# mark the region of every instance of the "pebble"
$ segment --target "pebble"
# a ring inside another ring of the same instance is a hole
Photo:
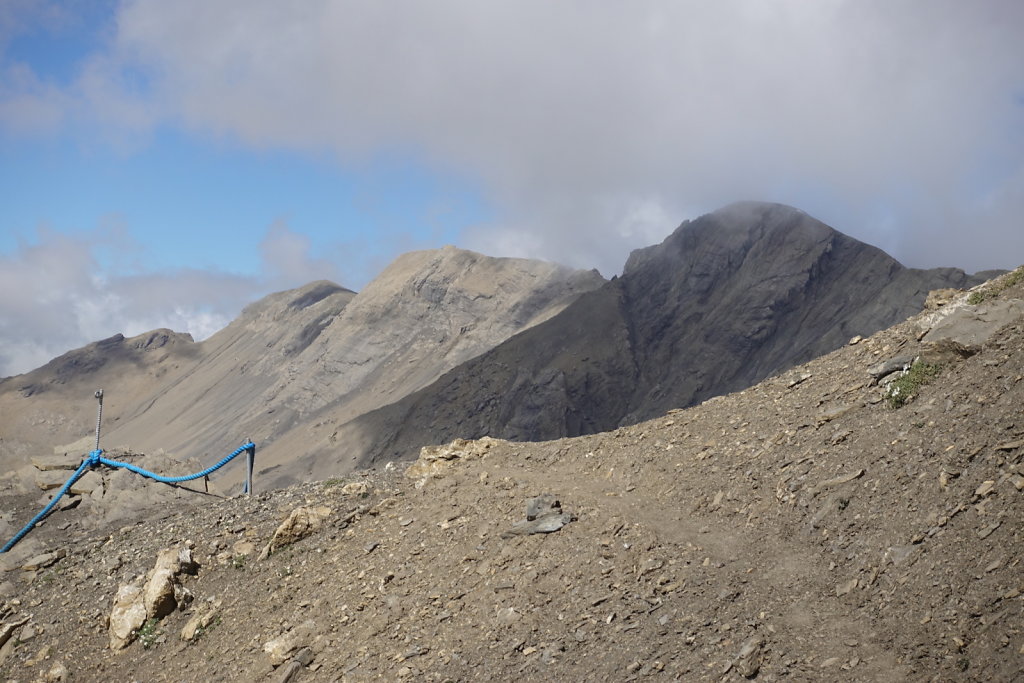
[[[1001,525],[1001,521],[997,521],[979,530],[977,534],[980,539],[984,539],[991,535]]]

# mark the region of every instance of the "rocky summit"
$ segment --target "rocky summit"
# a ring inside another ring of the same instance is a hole
[[[971,276],[952,268],[921,270],[906,268],[880,250],[850,238],[792,207],[745,201],[684,223],[661,244],[632,253],[620,278],[582,296],[555,317],[512,338],[484,354],[451,370],[431,385],[335,430],[335,442],[360,444],[363,464],[412,456],[421,446],[461,437],[494,436],[515,440],[539,440],[607,431],[752,385],[760,380],[835,349],[855,335],[867,335],[901,321],[920,310],[930,290],[975,286],[993,274]],[[308,456],[322,463],[333,459],[326,443]]]
[[[488,437],[423,448],[417,460],[227,499],[196,491],[139,517],[83,526],[80,508],[57,511],[0,562],[0,676],[9,680],[463,681],[467,680],[1018,681],[1024,660],[1024,268],[968,291],[943,290],[928,297],[925,310],[891,328],[852,336],[834,351],[732,393],[602,433],[529,444]],[[35,510],[4,504],[6,532]]]

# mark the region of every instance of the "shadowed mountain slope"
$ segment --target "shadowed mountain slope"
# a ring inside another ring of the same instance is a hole
[[[689,406],[713,396],[741,389],[775,373],[835,349],[855,335],[868,335],[919,312],[929,290],[971,286],[985,280],[951,268],[924,270],[906,268],[880,250],[844,235],[798,210],[777,204],[742,202],[684,223],[661,244],[633,252],[621,277],[576,301],[559,315],[446,374],[430,387],[337,429],[337,442],[370,443],[361,464],[412,457],[421,445],[489,435],[516,440],[540,440],[605,431],[663,414],[669,409]],[[309,455],[322,461],[326,452]]]

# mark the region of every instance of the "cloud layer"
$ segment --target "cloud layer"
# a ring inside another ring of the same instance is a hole
[[[48,83],[23,64],[5,62],[0,80],[0,128],[23,136],[99,127],[113,140],[131,145],[157,125],[228,137],[256,147],[333,152],[345,165],[400,151],[484,189],[497,219],[467,228],[459,245],[494,254],[540,257],[616,273],[629,249],[659,241],[682,220],[742,198],[789,202],[860,239],[875,244],[912,266],[956,265],[971,270],[1019,265],[1024,254],[1024,45],[1024,4],[1013,0],[916,0],[777,0],[593,2],[589,0],[488,2],[454,0],[375,2],[244,0],[129,0],[119,5],[106,48],[84,59],[72,83]],[[98,337],[115,309],[123,319],[151,326],[204,316],[211,327],[233,306],[208,296],[217,290],[237,299],[264,286],[216,274],[188,274],[198,284],[171,303],[158,295],[179,288],[180,273],[94,281],[91,268],[75,267],[61,274],[61,295],[82,333]],[[273,227],[265,254],[276,257],[278,281],[292,285],[308,271],[302,238]],[[8,259],[3,278],[25,276],[32,259],[46,260],[74,247],[51,235]],[[52,6],[38,0],[17,0],[0,13],[0,46],[16,28],[18,11],[44,16]],[[56,315],[33,335],[32,348],[61,335],[67,321]],[[37,299],[54,296],[52,286],[38,290]]]
[[[659,239],[683,218],[743,197],[789,201],[910,261],[977,268],[1005,264],[1005,253],[1024,254],[1019,222],[1024,164],[1024,57],[1019,36],[1024,24],[1024,6],[1011,0],[971,3],[950,0],[896,3],[869,0],[597,3],[578,1],[344,3],[325,0],[296,6],[271,0],[223,2],[138,0],[124,6],[111,61],[149,73],[154,88],[144,101],[187,126],[237,135],[252,144],[334,149],[346,159],[404,145],[483,184],[499,210],[500,224],[481,226],[468,237],[472,247],[504,249],[615,270],[627,249]]]
[[[278,222],[271,227],[262,243],[262,276],[255,278],[205,270],[181,270],[153,273],[134,269],[135,246],[122,228],[103,227],[74,237],[40,227],[32,242],[23,241],[13,253],[0,256],[0,378],[35,368],[67,350],[120,332],[130,337],[159,327],[189,332],[200,341],[229,323],[244,305],[269,292],[317,278],[338,279],[334,265],[309,256],[307,239],[290,231],[286,223]]]

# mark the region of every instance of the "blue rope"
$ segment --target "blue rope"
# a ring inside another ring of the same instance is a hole
[[[250,449],[255,449],[255,444],[250,442],[240,447],[214,465],[204,470],[194,474],[174,477],[165,477],[143,469],[133,464],[112,460],[98,456],[98,462],[113,467],[126,469],[159,482],[168,483],[177,483],[197,479],[205,476],[222,467],[238,455]]]
[[[113,460],[102,457],[103,450],[99,449],[91,451],[78,468],[48,504],[0,550],[0,554],[8,552],[16,544],[50,513],[57,503],[78,480],[90,469],[102,464],[112,467],[126,469],[159,482],[168,483],[176,483],[193,480],[206,476],[222,467],[243,452],[250,451],[255,455],[255,443],[247,442],[214,465],[195,474],[176,477],[166,477],[150,472],[132,464]]]
[[[0,553],[5,553],[17,543],[34,528],[34,526],[48,515],[59,500],[76,481],[82,477],[90,466],[90,459],[85,459],[73,475],[68,480],[50,502],[23,528],[5,545],[0,549]]]

